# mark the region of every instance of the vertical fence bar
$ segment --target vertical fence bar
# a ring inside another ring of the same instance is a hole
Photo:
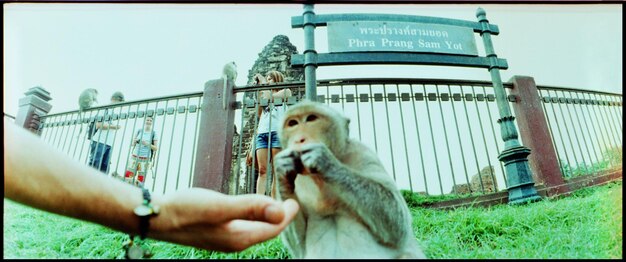
[[[66,152],[69,157],[71,151],[73,142],[75,142],[74,144],[78,143],[79,138],[75,137],[75,132],[77,128],[77,120],[72,120],[72,132],[70,136],[70,144],[68,145],[67,152]]]
[[[474,98],[474,104],[476,109],[478,120],[478,122],[480,126],[481,136],[483,140],[484,150],[485,148],[485,153],[487,157],[487,166],[491,166],[489,160],[490,158],[487,146],[487,141],[484,133],[484,129],[481,115],[479,106],[478,105],[478,98],[475,91],[475,86],[472,86],[472,95]],[[482,174],[480,174],[481,169],[479,169],[479,175],[478,176],[481,187],[482,193],[486,193],[485,191],[484,184],[482,178]],[[495,179],[493,179],[494,184],[495,186]],[[493,171],[492,173],[492,179],[493,177]]]
[[[617,121],[616,128],[616,132],[619,126],[619,129],[620,133],[623,133],[623,127],[622,123],[619,122],[619,119],[621,119],[617,112],[615,112],[617,107],[617,103],[614,98],[614,97],[609,96],[608,98],[610,105],[609,111],[611,115],[612,119],[614,119],[616,123]],[[611,110],[611,108],[614,108],[614,110]],[[620,138],[622,137],[617,136]]]
[[[201,108],[202,102],[202,97],[198,97],[197,109],[196,114],[196,124],[194,130],[194,138],[193,149],[197,148],[198,137],[199,125],[202,112]],[[194,167],[194,165],[195,155],[197,150],[192,150],[192,155],[190,159],[190,171],[189,176],[188,187],[192,187],[192,182],[194,179],[194,175],[193,177],[195,165]]]
[[[597,138],[598,136],[593,125],[593,123],[591,119],[586,119],[588,118],[584,115],[586,110],[589,115],[589,111],[587,106],[588,104],[586,99],[581,99],[579,95],[579,92],[575,92],[576,96],[576,97],[580,102],[580,109],[584,124],[589,136],[590,143],[592,146],[592,150],[596,160],[595,162],[597,163],[601,160],[601,156],[598,156],[597,152],[597,148],[599,145],[596,146],[597,143],[594,143],[594,138]],[[593,134],[592,136],[592,132],[593,130]],[[596,165],[592,165],[592,167],[594,166]],[[597,169],[596,172],[598,171]]]
[[[592,103],[592,107],[598,128],[601,132],[601,136],[604,146],[604,152],[602,149],[601,152],[604,155],[612,146],[610,139],[610,135],[608,134],[608,130],[606,127],[606,123],[603,121],[601,113],[597,113],[597,111],[600,111],[599,106],[600,102],[594,97],[592,97],[592,94],[588,94],[591,99]],[[610,166],[617,164],[612,161],[610,161]],[[600,114],[600,117],[597,115]]]
[[[442,101],[441,95],[439,91],[439,87],[437,84],[435,87],[437,96],[439,99],[438,98],[438,103],[440,111],[441,120],[443,128],[445,141],[446,149],[448,153],[448,157],[450,168],[453,184],[454,185],[458,184],[456,182],[456,181],[452,159],[450,152],[450,148],[448,139],[447,130],[444,117],[442,104],[441,99]]]
[[[496,123],[496,121],[494,121],[491,113],[491,109],[489,105],[489,99],[484,85],[480,87],[482,87],[483,93],[485,97],[485,102],[488,114],[489,120],[489,125],[492,132],[493,140],[496,147],[497,152],[501,152],[501,151],[498,144],[497,136],[495,132],[494,123]],[[506,178],[506,175],[503,171],[504,179],[505,187],[508,188],[508,182]],[[492,173],[492,179],[494,179],[494,188],[496,184],[494,175],[495,177],[495,166]],[[505,170],[503,163],[499,160],[498,162],[501,168],[501,170]],[[493,189],[497,191],[497,187]],[[491,159],[490,157],[487,159]]]
[[[176,121],[177,120],[176,113],[178,107],[179,101],[179,99],[176,99],[176,103],[174,107],[173,114],[173,120],[172,129],[170,137],[170,142],[173,142],[173,136],[175,131]],[[173,145],[170,143],[168,151],[168,154],[166,166],[166,172],[169,172],[170,166],[171,152]],[[168,177],[166,176],[164,183],[163,189],[163,193],[165,193],[166,192],[167,184]],[[169,108],[167,111],[166,109],[166,114],[168,114]]]
[[[246,103],[241,102],[241,113],[240,132],[239,141],[237,153],[236,167],[235,171],[236,177],[236,185],[235,194],[238,195],[240,186],[239,184],[240,180],[241,166],[241,157],[243,141],[243,128],[245,115],[245,111],[247,107]],[[245,99],[245,95],[244,94],[243,99]],[[248,183],[246,183],[246,188],[248,185]],[[250,192],[246,192],[244,193],[248,193]]]
[[[66,114],[66,119],[64,122],[64,126],[67,126],[67,132],[63,132],[65,136],[65,138],[63,142],[63,146],[60,148],[58,148],[62,151],[64,151],[67,144],[68,138],[72,136],[70,136],[68,135],[71,127],[71,114]],[[67,120],[67,118],[70,118],[70,120]],[[65,131],[65,128],[64,129]]]
[[[617,136],[617,127],[614,122],[611,116],[610,115],[610,108],[608,108],[612,105],[609,105],[607,100],[605,100],[607,96],[601,96],[601,98],[603,102],[604,114],[608,120],[606,120],[609,124],[610,129],[612,134],[612,136],[615,142],[615,145],[620,144],[621,144],[621,140],[619,136],[618,134]]]
[[[469,94],[465,94],[463,91],[463,86],[460,86],[460,90],[461,94],[465,99],[465,101],[463,101],[464,110],[466,118],[467,124],[468,129],[470,134],[469,139],[470,140],[472,145],[472,149],[474,156],[475,164],[478,175],[480,172],[480,166],[478,160],[475,143],[473,138],[474,138],[473,132],[472,131],[471,122],[468,114],[467,105],[468,96],[466,95],[470,95],[469,99],[473,99],[473,97]]]
[[[122,134],[123,134],[121,139],[122,141],[121,145],[119,146],[118,153],[118,157],[114,171],[117,172],[119,165],[122,153],[123,143],[125,136],[126,132],[125,131],[127,128],[127,123],[128,121],[126,117],[126,120],[123,127],[124,127]],[[117,119],[117,123],[119,126],[121,119],[121,115],[123,107],[120,106],[119,108],[119,112],[120,116],[119,115]],[[126,164],[124,167],[124,172],[121,173],[124,174],[125,174]],[[129,157],[127,153],[127,155],[125,158],[127,162],[128,157]],[[115,109],[112,109],[113,113],[115,113],[114,110]],[[111,150],[113,151],[113,147]],[[117,136],[117,131],[116,134]]]
[[[388,134],[388,138],[390,149],[391,156],[392,172],[394,181],[396,181],[395,162],[394,160],[393,145],[391,137],[391,131],[389,119],[389,113],[387,101],[388,97],[387,96],[386,87],[383,83],[382,89],[383,87],[383,98],[385,106],[386,118],[387,122]]]
[[[418,148],[420,153],[420,157],[422,170],[423,179],[425,188],[426,195],[429,195],[428,185],[426,177],[426,173],[425,169],[423,156],[422,145],[417,117],[417,115],[415,105],[415,101],[418,98],[416,97],[413,98],[416,99],[412,101],[412,105],[416,130],[417,137],[418,141]],[[413,90],[413,84],[410,84],[410,89],[412,97],[414,95]]]
[[[577,108],[579,107],[580,100],[577,98],[573,98],[572,92],[568,90],[568,94],[571,99],[572,97],[573,106],[572,104],[574,114],[578,123],[578,125],[580,128],[580,133],[582,137],[583,144],[587,153],[589,160],[588,165],[590,169],[591,167],[591,172],[589,172],[589,170],[586,165],[586,169],[588,174],[592,174],[595,172],[593,162],[594,162],[592,157],[589,151],[590,151],[588,146],[584,131],[586,129],[587,129],[588,132],[588,128],[584,128],[584,129],[579,117]],[[585,125],[586,127],[586,122]]]
[[[363,142],[362,141],[361,128],[360,113],[360,109],[359,105],[360,103],[357,85],[355,83],[354,87],[355,97],[355,102],[357,110],[357,122],[359,137],[359,141]]]
[[[559,119],[556,114],[556,110],[554,104],[559,102],[558,101],[558,95],[555,90],[555,97],[552,97],[551,101],[550,103],[555,122],[556,122],[557,129],[559,133],[559,137],[561,142],[562,149],[564,153],[567,163],[569,169],[571,169],[572,164],[571,164],[567,148],[565,145],[564,137],[562,132],[560,126],[558,119]],[[561,163],[560,158],[559,160],[559,164],[561,165],[562,173],[565,177],[569,177],[567,175],[570,171],[564,167]]]
[[[180,171],[182,160],[184,142],[185,142],[187,122],[189,110],[188,111],[190,98],[187,98],[187,102],[184,109],[185,113],[184,120],[181,145],[178,163],[178,167],[176,183],[175,188],[178,189],[179,187]]]
[[[460,128],[459,130],[458,120],[454,103],[454,95],[453,97],[452,95],[453,99],[450,99],[451,104],[455,123],[456,131],[459,145],[461,152],[461,158],[463,165],[466,181],[468,186],[470,185],[470,181],[468,176],[466,160],[462,142],[460,134]],[[448,92],[452,94],[452,92],[449,84],[447,85],[448,89]],[[456,186],[453,186],[454,191],[453,192],[457,194]],[[462,102],[462,96],[460,98]]]
[[[407,147],[406,132],[404,122],[402,103],[402,99],[397,99],[399,107],[400,115],[403,137],[405,156],[405,158],[409,182],[409,187],[411,192],[414,192],[413,187],[412,181],[411,177],[412,177],[411,171],[409,163],[410,161]],[[398,96],[400,93],[399,86],[400,85],[396,84],[396,89]]]
[[[571,114],[571,110],[569,106],[570,102],[571,102],[571,98],[566,96],[565,91],[562,91],[563,97],[565,101],[565,105],[566,111],[572,127],[574,133],[574,137],[576,141],[576,146],[577,144],[582,160],[582,164],[585,171],[588,175],[589,172],[587,168],[587,162],[584,155],[582,148],[580,144],[580,139],[579,139],[577,130],[580,128],[576,128],[575,125],[574,120]],[[578,165],[580,163],[577,163],[577,167]],[[575,151],[575,149],[572,150]]]
[[[428,104],[428,100],[430,100],[430,96],[427,96],[429,97],[424,99],[427,111],[428,121],[430,130],[431,138],[431,143],[432,143],[435,160],[435,162],[439,184],[441,194],[443,195],[443,188],[441,178],[441,173],[439,167],[438,156],[436,148],[436,146],[432,124],[431,116]],[[425,85],[422,85],[424,93],[425,94],[427,94],[425,87]],[[437,99],[437,97],[434,98]]]
[[[373,105],[374,101],[373,100],[373,96],[372,91],[371,84],[368,84],[369,90],[369,98],[371,111],[372,121],[372,127],[374,138],[374,144],[376,153],[378,153],[377,142],[376,129],[374,121],[375,117],[374,116],[374,109]]]

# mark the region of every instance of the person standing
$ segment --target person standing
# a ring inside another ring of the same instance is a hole
[[[267,167],[268,155],[272,159],[282,148],[280,144],[277,132],[280,127],[280,121],[283,115],[286,110],[286,106],[273,103],[275,98],[281,98],[284,102],[287,98],[292,96],[291,90],[286,88],[283,89],[279,88],[278,89],[266,90],[260,92],[259,96],[263,99],[269,99],[270,103],[267,107],[260,107],[257,113],[258,121],[257,134],[254,140],[256,147],[256,158],[259,169],[259,176],[257,180],[256,189],[256,194],[266,194]],[[284,75],[278,71],[272,70],[267,73],[265,77],[259,74],[255,75],[254,78],[256,84],[269,84],[280,83],[284,81]],[[246,156],[246,163],[250,166],[253,160],[253,153],[251,149]],[[274,183],[275,179],[272,179],[272,197],[274,194]]]
[[[88,164],[106,174],[108,174],[112,148],[116,131],[122,127],[119,125],[114,125],[111,120],[107,121],[104,120],[96,122],[95,126],[97,130],[92,137],[90,145],[90,152]],[[124,95],[118,91],[113,94],[111,98],[111,104],[114,104],[124,102]],[[106,117],[108,110],[105,110],[105,117]]]
[[[156,154],[158,138],[156,133],[153,128],[153,118],[150,116],[146,116],[143,128],[138,130],[137,131],[132,139],[131,146],[133,148],[130,163],[125,174],[125,182],[132,183],[137,174],[137,179],[134,184],[138,186],[143,187],[147,170],[153,166],[152,160]]]

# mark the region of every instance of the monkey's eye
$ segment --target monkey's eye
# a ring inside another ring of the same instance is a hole
[[[315,121],[317,118],[318,120],[318,116],[316,115],[309,115],[308,117],[307,115],[306,121],[309,122]]]
[[[298,125],[298,121],[291,119],[293,120],[289,120],[287,124],[287,126],[291,127],[297,125]]]

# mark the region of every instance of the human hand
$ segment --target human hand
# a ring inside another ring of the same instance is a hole
[[[231,196],[210,190],[199,188],[191,188],[160,196],[153,196],[153,205],[161,206],[159,215],[151,219],[149,237],[166,241],[200,248],[225,252],[241,251],[255,244],[274,238],[289,224],[299,210],[299,206],[296,201],[292,199],[282,202],[263,195],[252,194]]]
[[[268,82],[266,80],[265,77],[260,74],[257,73],[257,74],[253,76],[253,84],[257,85],[260,84],[264,84]]]

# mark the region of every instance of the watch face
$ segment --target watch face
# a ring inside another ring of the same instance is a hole
[[[134,209],[134,213],[138,216],[147,216],[153,213],[151,208],[144,205],[141,205]]]
[[[144,252],[142,248],[136,245],[129,247],[127,253],[127,257],[131,259],[138,259],[143,257]]]

